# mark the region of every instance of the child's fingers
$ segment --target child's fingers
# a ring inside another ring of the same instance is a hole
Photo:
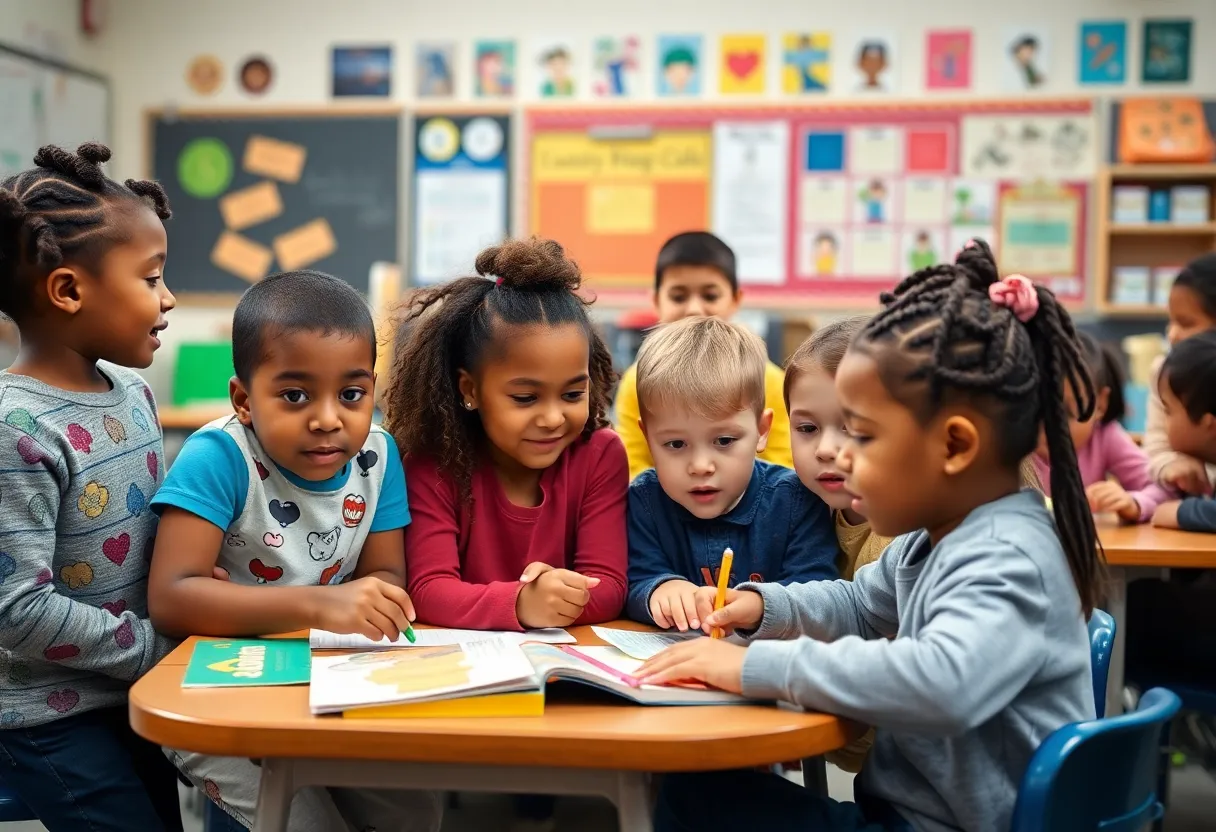
[[[676,594],[670,603],[671,615],[675,627],[681,632],[687,631],[688,627],[688,620],[685,613],[683,602],[679,594]]]
[[[387,593],[373,604],[373,611],[390,621],[391,641],[395,639],[408,628],[409,622],[405,611],[399,601]]]
[[[221,567],[215,566],[212,570],[212,575],[213,579],[221,581],[230,581],[231,577],[229,571]]]
[[[541,562],[530,562],[524,569],[519,580],[524,583],[528,583],[533,581],[541,575],[555,569],[551,565]]]
[[[585,606],[589,602],[590,594],[588,590],[559,583],[553,590],[554,596],[568,603],[574,604],[580,608]]]
[[[696,601],[696,595],[695,590],[681,593],[680,600],[682,604],[684,614],[691,629],[699,629],[700,623]]]
[[[650,611],[656,626],[665,629],[671,627],[670,619],[666,605],[666,599],[659,597],[657,598],[652,595],[650,606]]]
[[[383,593],[403,614],[408,622],[417,619],[412,600],[406,591],[402,588],[385,582],[382,588]]]
[[[576,620],[583,613],[583,605],[577,605],[556,597],[551,605],[551,609],[556,613],[572,621]]]

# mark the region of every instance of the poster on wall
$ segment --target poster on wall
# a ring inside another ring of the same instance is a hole
[[[1051,75],[1051,56],[1049,36],[1040,26],[1006,27],[1004,55],[1002,59],[1004,86],[1008,91],[1031,91],[1040,90],[1048,86]]]
[[[1003,184],[1000,194],[997,257],[1002,269],[1007,272],[1016,272],[1042,281],[1058,295],[1065,298],[1076,297],[1082,293],[1084,280],[1083,237],[1083,199],[1080,189],[1071,185],[1055,183],[1034,183],[1025,185]]]
[[[592,72],[591,91],[597,98],[621,98],[637,95],[641,63],[641,39],[635,35],[621,36],[603,36],[595,39],[592,46]]]
[[[731,34],[722,36],[720,41],[719,90],[722,95],[745,94],[763,94],[766,89],[767,59],[767,36],[760,34]]]
[[[544,39],[534,43],[531,69],[535,80],[535,95],[543,99],[558,98],[569,98],[575,96],[578,88],[578,80],[576,76],[574,50],[571,39]]]
[[[1078,80],[1081,85],[1124,84],[1127,71],[1127,24],[1123,21],[1089,21],[1080,23],[1079,38]]]
[[[449,98],[455,96],[455,65],[456,45],[453,41],[439,43],[418,43],[416,50],[416,60],[415,73],[417,98]]]
[[[899,79],[897,74],[898,60],[895,35],[891,33],[877,31],[864,33],[854,39],[853,43],[840,53],[840,58],[845,64],[839,77],[849,79],[844,87],[852,94],[886,94],[898,92]]]
[[[829,91],[831,80],[831,33],[824,31],[791,33],[783,36],[782,71],[782,88],[785,93],[795,95],[821,93]]]
[[[416,284],[434,284],[462,274],[471,274],[477,252],[507,237],[509,226],[509,197],[510,121],[506,115],[465,115],[418,116],[415,122],[413,277]]]
[[[503,98],[513,96],[515,89],[515,45],[513,41],[481,40],[474,43],[474,91],[476,96],[482,98]]]
[[[972,82],[972,42],[973,36],[971,30],[938,30],[927,32],[925,50],[926,57],[925,88],[931,90],[961,90],[970,89]]]
[[[1091,114],[1033,115],[967,115],[962,120],[963,173],[968,177],[995,179],[1087,179],[1095,176],[1099,154],[1096,125]]]
[[[786,271],[785,257],[788,228],[787,194],[788,190],[789,124],[784,121],[760,122],[738,122],[718,121],[713,130],[712,230],[734,250],[738,259],[737,272],[740,283],[780,284],[784,282]]]
[[[704,67],[703,52],[703,38],[699,35],[659,35],[656,64],[657,70],[656,87],[659,97],[675,97],[696,96],[701,93]]]
[[[1143,83],[1188,83],[1191,75],[1192,21],[1188,19],[1170,20],[1144,20],[1142,41],[1143,51],[1141,78]]]

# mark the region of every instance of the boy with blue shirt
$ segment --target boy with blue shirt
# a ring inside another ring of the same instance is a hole
[[[766,352],[762,341],[744,328],[713,317],[693,317],[670,324],[648,337],[637,355],[637,389],[641,415],[640,424],[655,465],[631,483],[628,503],[629,585],[627,612],[632,618],[666,628],[700,629],[700,620],[711,607],[724,549],[735,553],[728,586],[745,581],[792,583],[835,578],[838,549],[829,508],[801,484],[793,470],[755,458],[765,447],[774,412],[764,407]]]
[[[233,316],[233,358],[236,374],[229,386],[235,414],[214,421],[189,438],[150,505],[161,517],[149,580],[149,611],[155,627],[166,634],[241,637],[311,628],[396,639],[415,616],[405,589],[404,528],[410,521],[402,463],[393,438],[372,423],[376,338],[367,303],[348,283],[318,272],[298,271],[271,276],[246,291]],[[424,792],[307,788],[297,792],[291,814],[290,832],[320,832],[327,829],[436,830],[442,813],[435,795]],[[260,771],[251,761],[167,749],[168,756],[208,797],[246,827],[253,825]]]

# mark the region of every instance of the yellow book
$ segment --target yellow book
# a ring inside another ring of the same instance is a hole
[[[544,694],[540,691],[524,691],[435,701],[378,706],[344,711],[342,717],[352,719],[403,718],[461,718],[542,716],[544,711]]]

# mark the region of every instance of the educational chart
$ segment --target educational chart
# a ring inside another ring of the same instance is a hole
[[[372,264],[397,259],[400,113],[373,114],[260,115],[237,113],[180,113],[152,116],[152,176],[164,185],[175,216],[166,226],[174,258],[172,289],[181,294],[234,295],[273,272],[309,268],[329,272],[367,293]]]
[[[721,107],[672,111],[636,110],[529,113],[529,231],[561,240],[583,268],[590,289],[600,296],[629,301],[652,286],[654,257],[665,238],[680,231],[709,227],[737,251],[740,281],[753,301],[776,303],[796,299],[826,307],[869,305],[905,275],[952,257],[970,237],[983,237],[994,246],[1003,271],[1017,271],[1046,284],[1070,305],[1084,301],[1090,184],[1097,168],[1098,139],[1091,101],[1040,102],[1013,100],[965,103],[883,103],[829,106]]]
[[[458,115],[436,114],[415,117],[413,256],[412,275],[414,284],[434,284],[464,274],[471,274],[477,252],[509,235],[509,201],[510,119],[504,115]]]

